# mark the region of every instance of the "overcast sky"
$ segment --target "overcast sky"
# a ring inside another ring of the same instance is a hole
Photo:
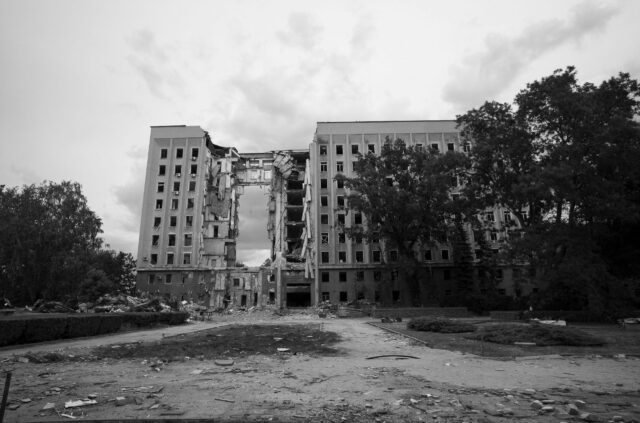
[[[599,82],[623,70],[640,80],[640,1],[374,1],[263,1],[58,0],[54,1],[0,0],[0,183],[11,186],[49,181],[73,180],[81,183],[91,208],[103,219],[104,239],[113,248],[136,254],[149,125],[201,125],[218,144],[236,146],[241,153],[283,148],[306,148],[312,139],[317,121],[353,120],[450,119],[491,99],[508,101],[528,83],[567,65],[576,65],[581,81]],[[265,208],[258,194],[241,200],[243,213],[262,212]],[[251,227],[240,226],[241,233],[266,236],[266,229],[252,216]],[[250,239],[241,248],[251,250]]]

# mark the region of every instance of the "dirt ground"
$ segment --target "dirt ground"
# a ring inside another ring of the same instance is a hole
[[[379,422],[483,422],[640,421],[640,359],[636,356],[563,356],[557,355],[522,357],[498,360],[440,349],[433,349],[402,336],[368,324],[366,319],[323,319],[307,314],[273,317],[261,314],[137,332],[0,349],[0,371],[11,370],[13,375],[9,397],[11,408],[4,413],[7,422],[107,419],[181,419],[210,418],[216,421]],[[27,362],[30,351],[35,358],[54,352],[51,357],[65,360],[45,363]],[[236,332],[264,342],[233,344],[231,334]],[[66,401],[94,398],[96,404],[64,409]],[[190,341],[190,348],[162,350],[161,345],[174,344],[181,339]],[[48,402],[54,404],[50,410],[42,410]],[[402,359],[393,355],[416,356]]]

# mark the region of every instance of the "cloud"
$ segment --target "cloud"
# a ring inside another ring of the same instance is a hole
[[[126,184],[115,186],[112,190],[118,205],[123,206],[124,212],[118,222],[121,228],[127,231],[135,232],[137,237],[141,216],[142,200],[144,189],[144,178],[146,166],[146,148],[140,147],[132,149],[128,152],[128,156],[132,164],[129,173]]]
[[[450,68],[450,77],[443,90],[443,99],[463,110],[495,97],[511,82],[515,80],[522,70],[531,62],[545,53],[565,43],[572,41],[580,43],[587,34],[603,29],[609,20],[617,13],[618,9],[609,5],[602,6],[590,1],[586,1],[573,8],[571,17],[565,22],[555,19],[540,22],[525,28],[520,35],[512,38],[497,34],[491,34],[486,37],[484,51],[470,54],[462,59],[461,63]]]
[[[278,38],[283,44],[299,48],[305,50],[310,50],[315,47],[322,33],[323,28],[309,15],[304,13],[293,13],[289,16],[288,23],[288,28],[284,31],[278,31],[276,34]]]
[[[176,53],[180,50],[167,45],[159,45],[153,32],[146,30],[140,30],[128,38],[127,41],[133,53],[127,57],[127,61],[145,82],[151,93],[155,96],[161,99],[168,99],[179,95],[184,96],[185,92],[185,79],[174,64],[169,58],[175,56],[175,54],[167,54],[167,50],[171,53]]]

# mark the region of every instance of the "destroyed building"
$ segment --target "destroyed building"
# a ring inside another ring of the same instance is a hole
[[[384,240],[371,244],[347,237],[335,228],[362,223],[362,217],[345,209],[344,202],[348,193],[336,175],[353,176],[353,165],[361,153],[379,153],[386,139],[402,139],[408,144],[439,151],[468,151],[469,146],[461,143],[455,121],[379,121],[375,122],[318,122],[314,139],[308,149],[259,152],[240,152],[232,146],[221,146],[214,143],[208,133],[198,126],[151,126],[137,264],[137,287],[142,292],[162,294],[181,300],[193,300],[214,308],[274,305],[280,307],[304,307],[328,300],[335,303],[361,300],[385,304],[409,304],[412,300],[392,269],[397,252],[385,248]],[[246,186],[263,186],[269,189],[264,237],[270,241],[270,258],[263,266],[250,268],[236,266],[236,242],[242,224],[237,215]],[[442,243],[419,252],[429,272],[432,298],[420,298],[423,304],[438,303],[455,293],[452,245]],[[472,236],[485,236],[495,251],[509,235],[509,211],[497,208],[484,213],[491,229],[479,235],[470,233],[474,249],[479,249]],[[499,268],[500,291],[508,295],[528,293],[535,289],[520,269]]]

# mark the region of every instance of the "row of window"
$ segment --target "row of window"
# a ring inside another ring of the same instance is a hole
[[[174,176],[177,177],[181,177],[182,173],[182,165],[175,165],[174,168]],[[166,174],[166,165],[165,165],[160,164],[158,168],[158,175],[161,176],[165,176]],[[196,176],[198,171],[198,167],[195,163],[190,166],[190,173],[192,177]]]
[[[345,150],[345,146],[341,144],[335,144],[335,155],[343,155]],[[360,154],[359,148],[359,144],[351,144],[351,154]],[[328,154],[328,145],[320,145],[320,155],[323,156]],[[440,148],[440,143],[431,143],[430,146],[432,152],[439,152]],[[374,144],[367,144],[367,152],[375,154],[376,149]],[[449,141],[446,146],[447,151],[455,151],[455,143]],[[463,143],[463,151],[468,152],[470,151],[470,145],[467,143]],[[420,151],[421,151],[424,146],[422,143],[416,143],[415,148]]]
[[[165,264],[168,265],[172,265],[177,263],[174,263],[174,253],[170,252],[166,254],[166,260]],[[182,262],[183,265],[187,265],[191,264],[191,253],[183,253],[182,256],[183,257]],[[153,252],[150,256],[150,265],[154,265],[158,264],[158,254],[154,253]]]
[[[371,261],[375,263],[381,263],[382,252],[379,250],[373,250],[371,256]],[[355,252],[355,263],[364,263],[364,252],[359,250]],[[398,250],[391,250],[389,253],[389,262],[398,262]],[[327,251],[321,251],[321,263],[330,263],[330,253]],[[440,249],[440,259],[448,261],[450,258],[449,249]],[[343,263],[347,262],[347,251],[338,251],[338,262]],[[423,252],[423,261],[433,261],[432,250],[427,250]],[[476,250],[477,254],[480,254],[480,250]]]
[[[189,227],[193,226],[193,216],[191,215],[187,215],[189,216],[185,216],[185,227]],[[177,216],[174,215],[169,217],[169,227],[173,227],[177,226]],[[157,228],[161,226],[162,221],[161,217],[156,216],[155,218],[154,216],[154,221],[153,226]]]
[[[172,274],[166,274],[163,279],[163,275],[156,275],[152,273],[148,275],[147,280],[149,285],[151,285],[155,283],[163,283],[170,284],[172,283],[174,278]],[[189,278],[187,274],[182,274],[182,281],[181,279],[182,284],[185,284]]]
[[[183,234],[183,246],[188,247],[192,246],[193,240],[193,234]],[[176,234],[168,234],[167,246],[176,246]],[[160,240],[160,235],[152,235],[152,247],[158,247]]]
[[[173,184],[173,191],[177,194],[178,194],[180,190],[181,184],[179,181],[174,181]],[[157,192],[159,193],[163,193],[165,189],[165,182],[158,182],[157,185]],[[189,192],[194,192],[196,189],[196,181],[189,181],[188,188]]]
[[[323,189],[328,189],[328,179],[324,178],[321,178],[320,181],[320,188]],[[337,179],[336,181],[336,185],[337,189],[344,189],[344,180],[340,179]]]
[[[176,211],[179,207],[179,199],[171,199],[171,209]],[[155,209],[160,211],[163,207],[164,202],[163,199],[156,199]],[[194,206],[194,198],[188,198],[187,201],[187,209],[192,209]]]
[[[365,293],[362,291],[356,293],[355,298],[350,299],[347,291],[338,291],[338,302],[345,302],[353,300],[365,300]],[[336,300],[331,298],[331,293],[327,291],[323,291],[321,294],[321,301],[334,301]],[[393,302],[399,301],[400,295],[400,290],[392,290],[392,298]],[[374,302],[381,302],[380,292],[376,290],[374,293]]]
[[[175,149],[175,158],[178,159],[182,159],[184,155],[184,149],[179,147]],[[199,155],[199,148],[195,147],[191,149],[191,156],[192,160],[196,161]],[[160,151],[160,159],[167,159],[168,157],[168,149],[166,148],[161,148]]]

